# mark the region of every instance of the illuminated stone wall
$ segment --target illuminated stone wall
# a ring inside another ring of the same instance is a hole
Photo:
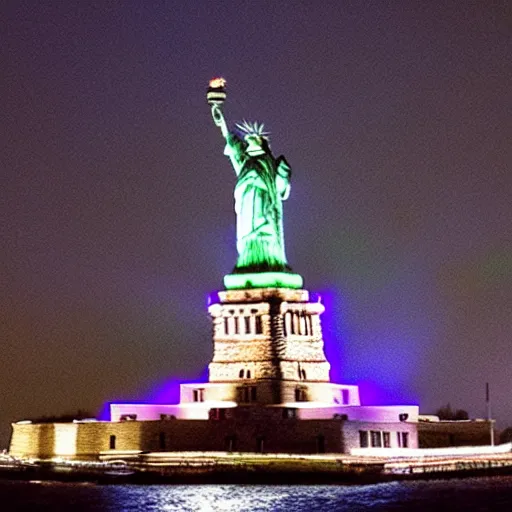
[[[391,441],[390,447],[397,447],[397,432],[408,432],[408,448],[417,448],[416,424],[405,422],[378,422],[346,421],[341,417],[325,419],[300,419],[298,411],[292,408],[240,406],[224,410],[221,417],[213,410],[209,420],[186,420],[170,419],[154,421],[88,422],[61,424],[14,424],[10,450],[11,455],[19,457],[49,458],[54,457],[89,459],[98,458],[102,452],[108,452],[114,449],[119,452],[132,451],[229,451],[283,453],[349,453],[351,449],[360,447],[360,431],[389,433]]]
[[[260,417],[251,415],[250,423],[243,416],[222,420],[179,420],[106,422],[69,424],[76,428],[76,440],[67,445],[64,454],[54,451],[54,424],[46,424],[42,430],[39,425],[13,425],[13,433],[10,450],[10,454],[17,457],[50,458],[54,457],[88,459],[98,458],[101,452],[108,452],[113,442],[117,451],[226,451],[230,449],[234,451],[256,452],[261,450],[271,453],[287,452],[302,453],[316,453],[318,449],[318,436],[322,437],[324,449],[339,453],[343,450],[341,428],[341,422],[330,420],[301,421],[296,419],[283,419],[279,410],[276,418],[269,418],[269,410],[260,409]]]
[[[43,458],[53,457],[54,453],[54,424],[13,424],[9,452],[11,455],[20,457],[27,456],[35,456]]]
[[[122,450],[139,449],[142,437],[142,430],[145,422],[92,422],[90,423],[55,423],[33,424],[13,424],[9,453],[16,457],[50,458],[54,457],[87,459],[98,457],[100,451],[108,450],[110,445],[110,436],[116,436],[116,448]]]

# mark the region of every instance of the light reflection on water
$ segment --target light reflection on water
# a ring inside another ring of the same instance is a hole
[[[153,511],[208,512],[241,511],[262,512],[266,511],[291,512],[307,510],[311,512],[328,510],[347,511],[367,510],[377,503],[389,503],[398,488],[396,483],[367,486],[344,487],[340,486],[260,486],[238,485],[220,485],[157,487],[146,488],[133,486],[120,489],[124,497],[135,503],[143,504],[143,510]]]
[[[381,511],[426,511],[457,508],[465,511],[502,510],[512,510],[512,477],[494,477],[444,481],[391,483],[363,486],[317,485],[313,486],[211,485],[157,485],[153,486],[115,485],[104,486],[54,483],[0,482],[0,501],[11,504],[11,510],[62,510],[85,511],[93,510],[146,512],[169,511],[189,512],[248,511],[254,512],[273,511],[280,512],[317,511],[340,512]]]

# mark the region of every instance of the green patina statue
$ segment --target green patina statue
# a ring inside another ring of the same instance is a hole
[[[238,259],[232,275],[225,278],[226,287],[239,288],[243,286],[273,286],[300,287],[303,283],[299,275],[292,274],[286,260],[283,231],[282,201],[286,200],[289,194],[291,169],[284,157],[274,157],[270,149],[268,136],[262,124],[244,122],[236,125],[236,129],[229,131],[221,108],[226,96],[224,79],[215,79],[210,82],[207,98],[210,105],[214,122],[219,127],[226,142],[224,154],[229,157],[237,177],[234,193],[237,219],[237,243]]]

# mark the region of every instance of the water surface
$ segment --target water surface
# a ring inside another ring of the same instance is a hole
[[[220,511],[245,511],[258,512],[269,511],[286,512],[309,511],[349,512],[370,511],[425,511],[458,510],[466,512],[481,511],[512,511],[512,476],[450,480],[399,482],[360,486],[322,485],[309,486],[223,485],[155,485],[147,486],[125,485],[104,485],[48,482],[18,482],[0,481],[0,497],[3,510],[28,511],[36,510],[113,511],[155,512],[160,511],[207,512]]]

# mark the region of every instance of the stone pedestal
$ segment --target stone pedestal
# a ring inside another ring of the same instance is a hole
[[[237,389],[226,399],[245,402],[255,402],[261,404],[275,404],[287,402],[309,401],[313,395],[317,397],[318,393],[313,390],[316,383],[329,383],[330,365],[325,356],[320,319],[325,307],[318,301],[310,301],[309,291],[284,288],[259,288],[224,291],[219,292],[217,301],[208,307],[213,321],[214,356],[209,366],[209,383],[230,383]],[[327,402],[333,402],[330,396]],[[246,392],[245,387],[251,388]]]

